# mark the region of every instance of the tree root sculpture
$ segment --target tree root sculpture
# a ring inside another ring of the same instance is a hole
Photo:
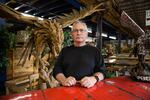
[[[141,35],[138,39],[135,47],[134,48],[133,52],[131,53],[134,53],[135,56],[138,56],[138,62],[139,60],[138,64],[135,64],[137,65],[133,68],[132,69],[130,73],[131,73],[131,77],[134,79],[138,80],[139,81],[145,81],[150,82],[150,64],[146,63],[145,61],[145,57],[148,51],[149,48],[150,50],[150,45],[149,47],[150,41],[150,32],[147,31],[147,32]]]

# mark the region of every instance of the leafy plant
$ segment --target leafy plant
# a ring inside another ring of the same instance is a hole
[[[64,48],[66,46],[72,45],[72,42],[71,33],[66,31],[65,33],[64,31],[64,40],[63,44]]]
[[[1,26],[0,31],[0,44],[1,42],[0,47],[0,73],[5,73],[6,68],[8,65],[9,64],[8,53],[9,48],[14,48],[15,46],[15,34],[10,32],[3,26]]]

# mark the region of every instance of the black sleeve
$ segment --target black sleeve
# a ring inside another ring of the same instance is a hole
[[[53,75],[56,79],[56,75],[59,73],[63,73],[62,64],[63,59],[62,61],[63,57],[63,48],[56,60],[56,62],[54,66],[53,73]]]
[[[94,69],[94,73],[99,72],[103,73],[104,77],[106,76],[106,66],[105,65],[103,56],[101,54],[99,50],[96,55],[96,65]]]

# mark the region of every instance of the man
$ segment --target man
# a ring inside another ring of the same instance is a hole
[[[95,47],[87,45],[85,41],[88,35],[86,23],[80,21],[76,21],[73,25],[72,32],[72,37],[74,41],[74,45],[63,48],[57,60],[53,70],[54,74],[54,77],[64,86],[72,86],[76,84],[76,83],[80,83],[81,85],[81,86],[89,88],[93,86],[94,86],[95,83],[104,79],[104,77],[105,67],[103,58],[101,55],[99,50]]]

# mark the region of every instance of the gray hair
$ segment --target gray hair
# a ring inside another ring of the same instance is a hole
[[[79,23],[83,25],[85,28],[85,30],[88,30],[86,23],[80,20],[76,21],[75,21],[72,26],[73,26]],[[73,28],[72,29],[73,31]]]

